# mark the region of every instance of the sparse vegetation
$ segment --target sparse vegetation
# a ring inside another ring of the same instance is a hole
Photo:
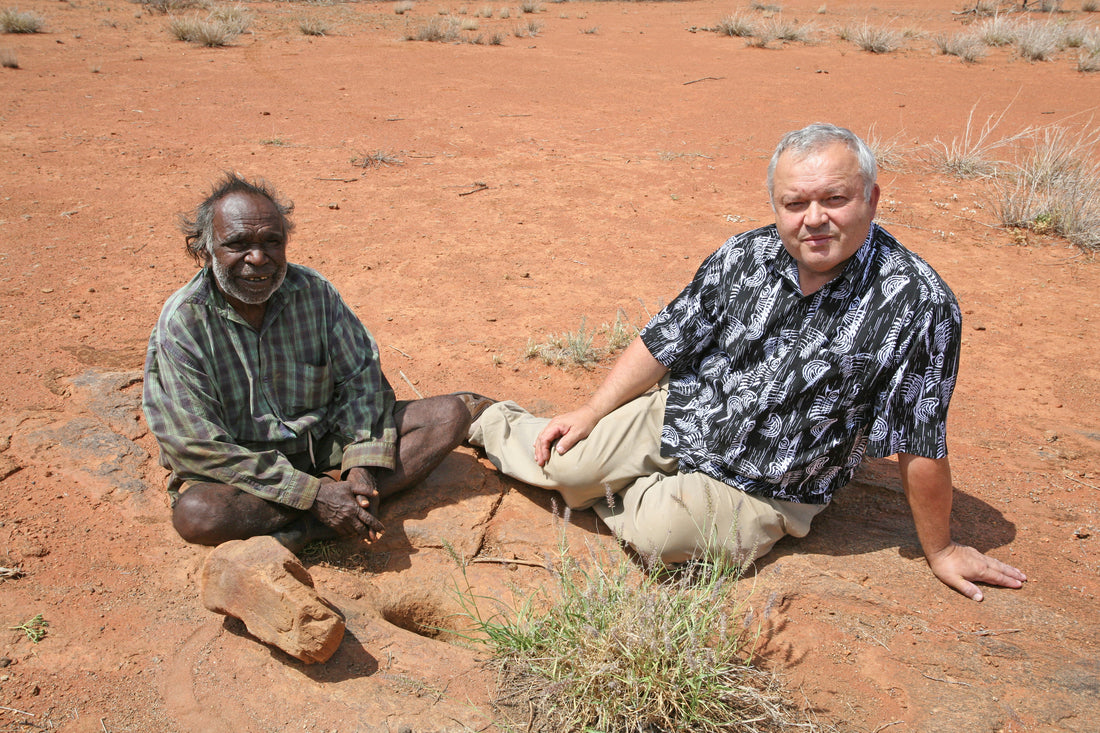
[[[31,619],[23,623],[10,627],[10,630],[22,631],[32,643],[37,643],[43,639],[48,633],[49,622],[43,618],[41,613],[36,615]]]
[[[1095,51],[1089,52],[1086,51],[1080,54],[1077,61],[1077,71],[1085,73],[1091,73],[1100,71],[1100,52]]]
[[[734,37],[753,37],[756,33],[756,26],[754,21],[743,13],[736,13],[724,17],[714,26],[714,31],[720,35],[724,35]]]
[[[936,37],[935,42],[940,54],[955,56],[967,63],[975,63],[985,56],[985,47],[980,38],[970,32],[951,36],[941,35]]]
[[[994,204],[1002,224],[1007,227],[1030,230],[1042,234],[1057,234],[1085,250],[1100,250],[1100,162],[1096,159],[1100,148],[1100,130],[1086,124],[1079,133],[1057,126],[1043,128],[1030,146],[1024,146],[1019,160],[1009,174],[995,184],[996,198]]]
[[[0,49],[0,66],[7,68],[16,69],[20,68],[16,53],[10,49]]]
[[[31,34],[40,32],[44,23],[44,19],[35,13],[22,11],[15,8],[6,8],[0,11],[0,31],[11,34]]]
[[[774,675],[752,666],[755,635],[747,600],[735,592],[743,568],[727,557],[693,563],[676,572],[646,573],[622,556],[614,560],[605,552],[593,550],[579,560],[570,556],[562,540],[549,588],[536,592],[512,609],[493,597],[474,596],[468,580],[458,599],[472,628],[463,638],[488,647],[501,671],[497,706],[505,716],[523,720],[532,731],[690,731],[697,733],[780,731],[790,728],[813,730],[812,724],[797,720]],[[477,607],[479,600],[500,610],[484,615]]]
[[[864,139],[868,146],[874,154],[877,166],[884,170],[898,170],[902,167],[904,159],[904,148],[898,140],[900,133],[888,138],[881,138],[877,133],[875,125],[871,125]]]
[[[415,5],[411,0],[403,0],[403,1],[395,3],[394,8],[394,12],[399,15],[402,15],[411,11],[414,9]]]
[[[439,42],[449,43],[460,40],[460,31],[459,22],[453,18],[440,19],[432,18],[405,34],[404,39],[410,41]]]
[[[535,20],[530,20],[525,24],[517,25],[513,30],[513,35],[518,38],[529,37],[536,37],[542,32],[543,24]]]
[[[205,19],[194,16],[170,17],[168,27],[169,32],[179,40],[207,47],[221,47],[227,45],[248,29],[251,23],[251,13],[239,6],[222,6],[212,10]]]
[[[935,168],[956,177],[965,179],[992,176],[997,172],[996,164],[991,155],[994,150],[1003,147],[1029,135],[1033,130],[1026,129],[1006,138],[994,139],[993,134],[1007,112],[1007,108],[997,116],[989,115],[979,131],[974,128],[975,105],[969,112],[965,129],[961,138],[954,136],[949,144],[936,137],[932,149],[932,163]]]
[[[208,0],[137,0],[142,8],[148,11],[164,14],[197,8],[204,9],[208,7]]]
[[[903,36],[901,32],[885,26],[873,26],[867,23],[842,29],[838,34],[842,40],[848,40],[863,50],[877,54],[892,53],[902,46]]]
[[[1082,4],[1081,8],[1083,12],[1096,12],[1100,11],[1100,4],[1095,0],[1085,0]]]
[[[312,36],[326,36],[329,32],[329,26],[322,18],[303,18],[299,20],[299,30],[303,35]]]
[[[580,328],[576,331],[570,331],[560,334],[549,334],[544,342],[537,342],[533,339],[529,339],[524,356],[528,359],[536,358],[550,366],[566,366],[575,365],[587,368],[603,359],[612,356],[626,347],[639,331],[625,319],[625,315],[620,308],[613,323],[603,325],[598,329],[589,331],[586,324],[586,319],[582,318]],[[607,345],[603,348],[595,346],[596,335],[604,335]]]
[[[978,27],[976,32],[979,38],[988,46],[999,47],[1007,46],[1015,43],[1019,30],[1018,23],[1004,15],[997,14],[990,18],[983,21]]]
[[[525,14],[534,14],[542,12],[542,4],[536,0],[521,0],[519,7],[520,11]]]
[[[396,155],[386,151],[381,150],[377,150],[372,153],[367,153],[357,157],[352,158],[351,163],[356,166],[364,168],[377,168],[404,165],[404,161]],[[426,39],[417,39],[420,40],[428,40]]]
[[[1057,27],[1049,23],[1032,23],[1023,24],[1017,35],[1015,46],[1017,53],[1023,58],[1029,61],[1043,61],[1048,60],[1061,50],[1061,35]]]

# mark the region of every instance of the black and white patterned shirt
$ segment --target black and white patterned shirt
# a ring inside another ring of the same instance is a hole
[[[946,417],[957,374],[962,320],[953,293],[930,266],[877,225],[837,278],[806,298],[800,293],[797,263],[784,248],[774,225],[735,236],[704,261],[692,282],[643,329],[641,337],[653,356],[671,371],[662,440],[662,455],[678,457],[680,472],[701,472],[749,493],[802,503],[824,504],[850,479],[864,456],[883,457],[900,451],[936,459],[946,455]]]

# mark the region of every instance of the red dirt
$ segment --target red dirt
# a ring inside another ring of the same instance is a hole
[[[544,5],[537,38],[511,34],[532,15],[478,20],[481,34],[503,33],[502,46],[404,42],[403,29],[460,6],[447,0],[397,15],[392,4],[252,3],[253,29],[226,49],[199,49],[170,38],[164,17],[129,3],[29,1],[19,6],[46,18],[44,34],[0,37],[21,68],[0,68],[0,327],[8,344],[0,360],[0,567],[22,567],[25,577],[0,580],[0,729],[55,728],[74,731],[351,730],[484,730],[494,677],[472,652],[398,628],[442,621],[453,606],[445,541],[466,555],[536,559],[554,548],[548,496],[502,480],[468,450],[457,451],[418,493],[390,505],[385,543],[336,566],[312,565],[319,589],[348,615],[349,637],[328,665],[306,668],[203,609],[193,582],[206,550],[182,544],[171,528],[153,441],[133,412],[146,338],[164,300],[192,274],[174,216],[196,204],[222,169],[267,178],[298,205],[290,258],[326,273],[373,332],[399,397],[472,389],[552,412],[577,403],[606,372],[544,367],[523,357],[527,339],[608,322],[620,308],[638,325],[689,280],[699,262],[729,235],[771,220],[762,184],[767,157],[782,132],[821,119],[916,147],[962,136],[971,108],[978,123],[1007,109],[997,135],[1055,122],[1085,123],[1097,102],[1098,78],[1076,72],[1072,51],[1045,63],[1027,63],[999,49],[974,66],[934,53],[932,33],[963,30],[954,2],[784,2],[783,15],[818,25],[820,43],[761,49],[704,30],[732,9],[714,0],[668,4],[569,3]],[[762,660],[786,674],[793,700],[842,731],[1094,731],[1100,702],[1097,619],[1100,458],[1098,264],[1060,240],[1033,236],[1024,245],[997,224],[985,186],[933,173],[917,151],[901,170],[884,171],[879,220],[950,282],[966,315],[963,357],[950,425],[958,538],[1023,568],[1031,579],[1021,591],[990,589],[978,605],[942,587],[925,568],[892,467],[878,461],[823,514],[810,538],[783,542],[758,571],[750,603],[763,626]],[[825,31],[863,20],[926,32],[892,55],[866,54]],[[547,582],[544,570],[487,563],[470,566],[477,588],[532,587]],[[50,623],[48,636],[35,645],[13,627],[40,612]],[[365,170],[348,161],[379,150],[398,156],[405,164]],[[332,35],[313,39],[297,31],[302,16],[326,19]],[[575,543],[591,537],[597,522],[583,513],[569,530]]]

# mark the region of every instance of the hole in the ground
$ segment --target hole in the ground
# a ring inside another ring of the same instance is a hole
[[[383,604],[380,610],[383,617],[389,623],[427,638],[448,641],[455,629],[453,614],[435,598],[414,597],[406,595]]]

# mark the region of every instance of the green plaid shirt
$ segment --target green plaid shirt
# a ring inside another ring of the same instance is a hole
[[[269,299],[262,328],[257,333],[225,300],[206,267],[167,301],[150,338],[146,358],[143,403],[147,421],[161,448],[160,462],[181,480],[225,483],[262,498],[300,509],[310,508],[320,485],[319,479],[292,466],[286,456],[310,450],[310,441],[332,432],[344,447],[342,471],[361,465],[393,469],[397,438],[393,415],[394,394],[381,370],[377,345],[328,280],[309,268],[290,264],[283,284]]]

